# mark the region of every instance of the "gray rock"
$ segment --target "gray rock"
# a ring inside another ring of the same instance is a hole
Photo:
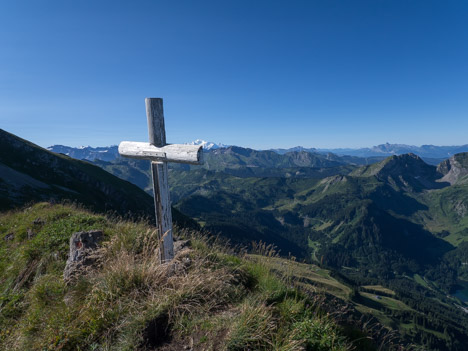
[[[94,231],[80,232],[73,233],[70,239],[70,248],[69,255],[64,272],[64,280],[69,281],[83,273],[86,267],[88,267],[94,264],[96,260],[92,257],[92,253],[98,248],[103,236],[102,231],[96,230],[92,230]]]
[[[43,220],[43,219],[39,217],[37,218],[33,221],[34,226],[35,225],[41,225],[45,224],[45,220]]]
[[[181,251],[187,248],[190,248],[191,244],[190,240],[177,240],[175,241],[174,242],[174,254],[176,254]]]
[[[36,236],[36,233],[30,228],[28,228],[27,231],[27,237],[29,240],[35,237],[33,236]]]
[[[6,241],[10,241],[14,239],[14,234],[12,233],[10,233],[8,234],[4,237],[5,242]]]

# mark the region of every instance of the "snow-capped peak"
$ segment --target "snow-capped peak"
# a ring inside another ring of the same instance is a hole
[[[210,142],[199,139],[196,140],[192,142],[186,144],[191,145],[200,145],[206,150],[222,148],[226,147],[228,146],[220,143],[218,143]]]

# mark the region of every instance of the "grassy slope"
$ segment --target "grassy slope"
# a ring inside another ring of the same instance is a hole
[[[123,215],[129,212],[140,215],[151,216],[152,198],[136,186],[126,181],[121,180],[98,167],[87,162],[79,161],[63,155],[53,153],[36,145],[0,129],[0,166],[6,167],[16,173],[43,185],[42,187],[36,186],[25,186],[17,183],[16,179],[3,180],[0,174],[0,210],[5,210],[15,206],[22,206],[31,201],[52,200],[59,200],[67,199],[78,202],[98,211],[114,211]]]
[[[199,350],[301,350],[305,347],[312,350],[346,350],[350,348],[350,339],[360,338],[364,335],[355,329],[340,328],[328,314],[322,313],[317,298],[289,286],[292,275],[281,274],[285,278],[279,278],[266,258],[252,259],[235,256],[201,238],[180,230],[178,235],[191,237],[191,249],[179,252],[175,260],[177,264],[174,271],[157,263],[154,231],[144,222],[135,223],[109,218],[65,205],[54,205],[40,203],[24,210],[0,214],[0,346],[0,350],[123,350],[145,349],[179,350],[186,346]],[[100,229],[105,233],[104,243],[97,254],[99,265],[70,285],[63,283],[62,274],[67,256],[69,237],[74,231]],[[365,337],[354,343],[361,349],[374,349]],[[272,253],[264,247],[263,253]]]
[[[430,230],[434,233],[442,233],[444,240],[449,241],[452,245],[457,246],[462,242],[468,240],[468,183],[463,184],[456,184],[442,189],[436,190],[423,194],[420,198],[428,207],[428,213],[421,216],[421,222]],[[444,231],[449,235],[443,235]]]

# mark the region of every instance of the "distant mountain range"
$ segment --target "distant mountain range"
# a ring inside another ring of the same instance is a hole
[[[224,144],[218,143],[210,142],[199,139],[198,139],[194,141],[186,144],[193,145],[202,145],[204,150],[208,150],[222,148],[228,147],[229,146]]]
[[[305,152],[318,155],[328,155],[328,158],[348,156],[362,158],[374,158],[374,162],[388,156],[412,153],[422,158],[427,162],[435,165],[457,153],[468,152],[468,144],[459,146],[440,146],[428,145],[416,146],[400,144],[391,144],[387,143],[368,148],[353,149],[349,148],[326,149],[314,148],[306,148],[301,146],[285,149],[255,150],[253,151],[273,151],[281,155],[293,152]],[[112,161],[119,157],[117,146],[99,147],[82,146],[77,148],[60,145],[48,146],[48,150],[75,158],[92,161],[97,160]],[[248,150],[254,150],[248,148],[239,147],[206,141],[198,139],[188,144],[193,145],[202,145],[205,151],[211,151],[219,149],[227,149],[231,147]],[[353,162],[346,163],[364,164],[365,162],[354,159]]]
[[[288,149],[274,149],[272,150],[282,154],[287,152],[296,151],[303,151],[319,153],[328,153],[330,152],[339,155],[345,155],[361,157],[389,156],[410,153],[415,154],[423,158],[427,158],[444,159],[454,155],[455,154],[463,152],[468,152],[468,144],[457,146],[443,146],[427,145],[417,146],[401,144],[391,144],[387,143],[367,148],[361,148],[357,149],[347,148],[327,149],[305,148],[299,146]]]
[[[112,161],[119,157],[118,149],[117,145],[108,146],[104,147],[96,147],[86,146],[76,147],[72,147],[61,145],[54,145],[47,148],[50,151],[72,157],[72,158],[91,161],[97,160],[108,161]],[[203,146],[204,150],[212,150],[227,147],[227,145],[217,143],[209,142],[198,139],[192,142],[186,144],[191,145],[199,145]]]

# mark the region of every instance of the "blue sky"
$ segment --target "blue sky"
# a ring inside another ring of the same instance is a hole
[[[164,97],[167,142],[178,143],[201,139],[256,148],[304,146],[309,147],[360,147],[386,143],[454,145],[468,144],[468,1],[359,0],[285,1],[85,1],[42,1],[0,0],[0,127],[43,146],[55,144],[98,146],[116,144],[123,140],[146,141],[147,137],[144,97]]]

